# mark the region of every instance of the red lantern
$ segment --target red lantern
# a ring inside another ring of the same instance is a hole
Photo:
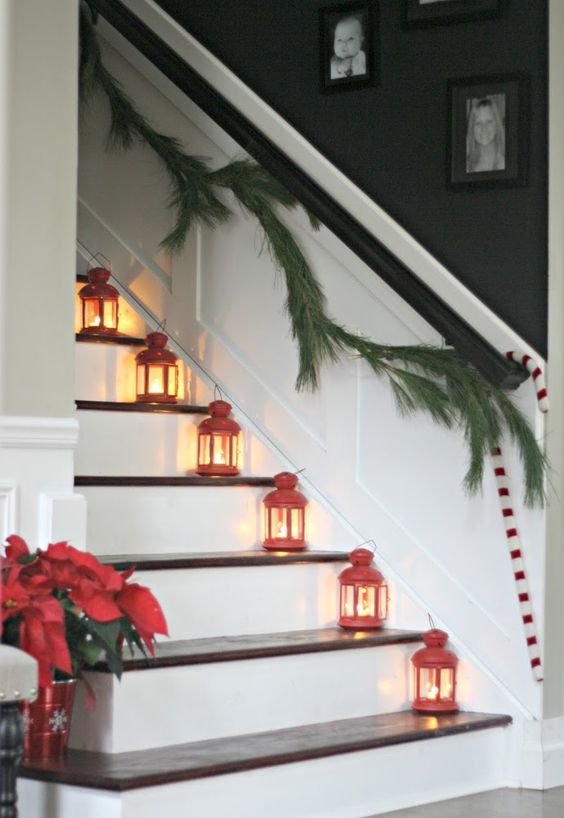
[[[282,472],[274,476],[275,489],[264,498],[265,520],[264,526],[265,536],[263,547],[268,550],[301,550],[306,548],[305,535],[305,508],[308,502],[304,495],[295,489],[298,479],[294,473]]]
[[[79,292],[79,296],[82,302],[82,324],[81,333],[111,335],[116,335],[118,331],[118,303],[119,293],[117,289],[108,283],[111,272],[103,267],[97,267],[88,271],[88,282]]]
[[[137,375],[137,401],[142,402],[176,403],[178,392],[178,371],[177,358],[172,351],[166,349],[167,337],[164,333],[154,332],[148,334],[146,338],[148,347],[136,355]]]
[[[211,416],[202,421],[198,427],[198,457],[196,473],[200,475],[219,476],[233,476],[239,474],[240,470],[238,465],[239,457],[239,441],[240,427],[235,421],[228,417],[232,407],[228,402],[221,400],[213,400],[207,408]]]
[[[353,565],[343,570],[339,576],[340,598],[340,614],[338,623],[341,627],[364,630],[382,627],[387,616],[388,608],[388,588],[382,573],[372,566],[373,554],[369,549],[360,547],[353,550],[348,556]]]
[[[448,634],[441,630],[434,628],[423,634],[424,647],[417,651],[412,657],[414,694],[412,706],[414,710],[427,713],[455,712],[459,709],[455,699],[456,685],[456,669],[458,660],[455,654],[444,648],[448,638]]]

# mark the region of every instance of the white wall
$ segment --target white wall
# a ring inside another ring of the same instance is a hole
[[[564,509],[562,503],[564,475],[564,323],[564,152],[562,145],[562,135],[564,131],[564,104],[562,82],[564,59],[562,44],[564,36],[564,5],[556,0],[550,3],[550,28],[549,147],[550,151],[549,174],[549,339],[550,377],[548,383],[551,405],[547,428],[547,445],[552,468],[551,476],[557,498],[549,507],[546,572],[547,591],[546,600],[546,664],[548,673],[545,685],[545,716],[551,718],[564,717],[564,643],[562,625],[564,618],[564,599],[561,581],[564,571],[564,545],[562,535],[564,524]],[[564,743],[564,726],[561,737]]]
[[[486,474],[482,495],[469,500],[460,488],[468,457],[460,435],[441,430],[422,417],[408,420],[398,417],[388,388],[357,361],[347,359],[323,372],[322,389],[316,394],[296,394],[293,387],[297,371],[297,356],[283,307],[284,287],[265,252],[260,254],[261,238],[255,225],[234,206],[235,216],[228,225],[212,234],[206,229],[194,230],[183,253],[171,261],[157,247],[172,221],[162,204],[167,197],[167,182],[157,160],[144,147],[126,155],[107,155],[103,148],[107,112],[104,100],[98,100],[83,125],[79,182],[79,239],[88,247],[112,258],[114,273],[159,317],[167,315],[167,326],[179,343],[222,387],[239,408],[297,468],[306,467],[305,478],[348,524],[351,541],[341,543],[344,549],[370,537],[377,542],[379,564],[415,602],[400,620],[403,626],[425,626],[424,611],[429,611],[451,631],[456,645],[483,674],[467,696],[475,708],[492,706],[491,687],[505,691],[513,708],[539,716],[541,707],[541,692],[530,671],[493,476]],[[288,219],[326,292],[329,313],[352,329],[390,344],[441,343],[441,338],[326,230],[312,235],[302,214]],[[112,49],[106,49],[106,62],[144,112],[163,132],[181,136],[190,152],[212,158],[215,165],[242,151],[188,101],[123,44],[119,47],[159,86],[159,91]],[[514,453],[507,444],[509,469],[514,478],[515,513],[522,538],[537,620],[542,625],[544,514],[523,509],[520,499],[521,472]],[[524,384],[517,397],[520,406],[536,423],[536,409],[531,384]]]
[[[29,539],[31,546],[44,545],[51,538],[71,537],[80,545],[84,516],[81,501],[73,495],[73,451],[79,428],[73,419],[74,375],[73,279],[76,238],[76,182],[78,131],[78,4],[73,0],[46,3],[42,0],[4,0],[0,5],[0,535],[17,532]]]
[[[55,4],[37,0],[4,0],[0,5],[0,133],[0,402],[0,411],[5,414],[55,416],[69,414],[73,408],[73,382],[69,375],[73,370],[73,289],[76,220],[75,212],[77,151],[78,4],[73,0],[59,0]]]

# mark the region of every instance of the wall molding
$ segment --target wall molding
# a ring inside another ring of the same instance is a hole
[[[0,448],[29,449],[74,449],[78,441],[79,427],[78,420],[71,418],[56,418],[4,416],[0,418]]]
[[[18,510],[18,486],[16,482],[0,481],[0,543],[3,543],[8,536],[17,530]]]

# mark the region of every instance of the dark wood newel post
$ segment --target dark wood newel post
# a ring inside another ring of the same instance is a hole
[[[0,818],[17,818],[18,814],[17,803],[17,788],[16,783],[18,768],[22,756],[23,740],[23,725],[18,702],[11,702],[0,706]]]

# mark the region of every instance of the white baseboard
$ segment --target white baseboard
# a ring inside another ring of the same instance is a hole
[[[523,748],[521,754],[521,779],[518,785],[523,787],[542,790],[564,785],[564,717],[557,717],[540,721],[528,722],[524,724]]]

